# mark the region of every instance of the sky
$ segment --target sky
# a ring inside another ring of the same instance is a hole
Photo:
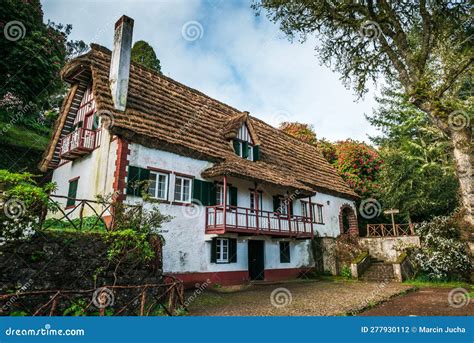
[[[344,87],[339,74],[320,64],[315,54],[316,40],[309,40],[303,44],[289,41],[276,24],[268,20],[264,14],[257,16],[250,6],[252,0],[119,0],[83,1],[61,0],[42,0],[44,19],[64,24],[72,24],[71,39],[97,43],[110,49],[112,45],[114,24],[121,15],[125,14],[134,19],[134,41],[145,40],[153,47],[161,63],[162,72],[173,79],[198,90],[216,99],[261,119],[274,126],[284,121],[297,121],[313,125],[318,138],[326,138],[332,141],[350,138],[369,142],[368,135],[374,135],[377,131],[365,120],[364,113],[371,114],[376,105],[374,95],[378,90],[374,87],[359,101],[353,91]]]

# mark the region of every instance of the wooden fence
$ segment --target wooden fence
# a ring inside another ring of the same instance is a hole
[[[414,231],[413,224],[367,224],[367,237],[389,237],[410,236],[414,236]]]

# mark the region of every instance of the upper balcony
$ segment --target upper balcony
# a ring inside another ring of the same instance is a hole
[[[79,128],[62,138],[60,145],[60,157],[63,159],[71,160],[89,153],[96,147],[97,132],[95,130],[91,130],[83,128]]]
[[[282,237],[305,238],[311,238],[314,236],[313,229],[313,224],[309,218],[301,216],[292,215],[290,216],[268,211],[259,210],[227,205],[224,212],[224,206],[220,205],[218,206],[210,206],[206,207],[206,234],[223,234],[228,232],[249,235],[265,235]]]

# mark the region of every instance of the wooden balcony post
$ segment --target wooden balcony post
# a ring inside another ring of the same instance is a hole
[[[291,228],[291,210],[290,201],[292,200],[287,200],[287,207],[288,223],[289,230],[290,236],[292,231]]]
[[[309,206],[310,223],[311,225],[311,237],[314,238],[314,234],[313,221],[313,215],[312,210],[313,212],[311,196],[309,196],[308,206]]]
[[[224,233],[226,230],[226,226],[227,208],[227,177],[225,174],[223,177],[223,193],[224,191],[223,198],[223,227]]]
[[[255,210],[256,218],[256,230],[258,235],[259,229],[259,210],[260,212],[259,204],[260,200],[259,198],[259,194],[257,190],[257,183],[254,183],[254,194],[255,206],[256,212]]]

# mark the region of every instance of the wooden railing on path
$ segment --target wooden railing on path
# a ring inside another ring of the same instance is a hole
[[[413,224],[367,224],[367,237],[392,237],[407,236],[411,236],[415,235],[414,231]]]

